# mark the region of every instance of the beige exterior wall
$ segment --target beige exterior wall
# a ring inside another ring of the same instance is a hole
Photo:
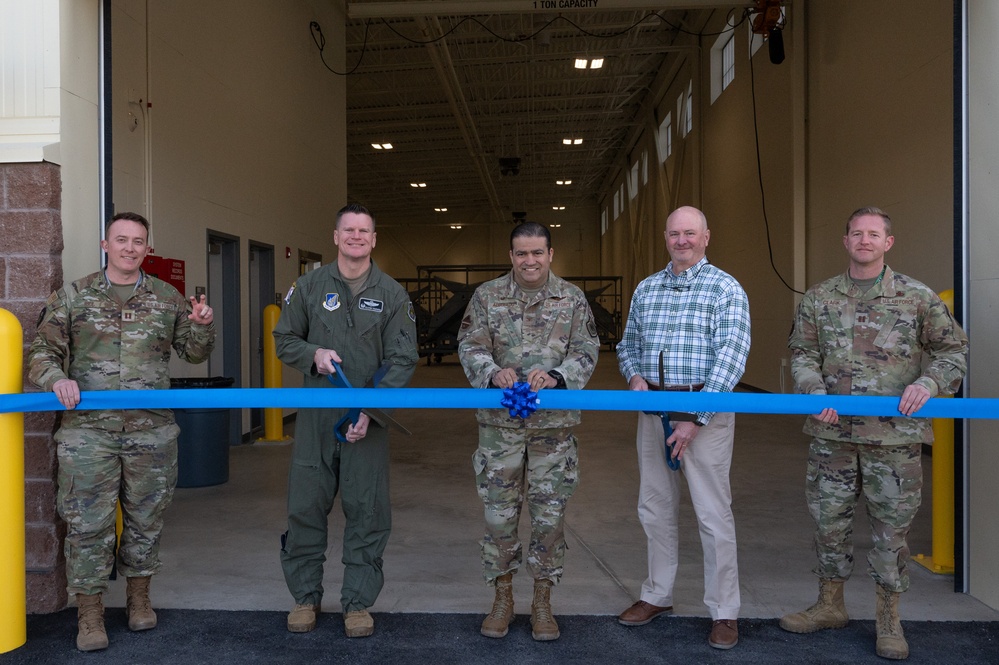
[[[999,58],[995,35],[999,25],[999,5],[988,0],[974,0],[968,3],[970,62],[968,77],[969,121],[969,314],[968,329],[971,342],[971,361],[967,384],[969,396],[995,398],[999,393],[999,343],[994,332],[999,328],[999,266],[995,259],[995,248],[999,246],[999,182],[996,175],[996,160],[999,153],[999,138],[995,130],[995,111],[999,103],[999,78],[993,65]],[[995,513],[999,504],[999,485],[995,481],[995,469],[999,467],[999,439],[994,421],[975,420],[969,421],[970,443],[965,461],[968,482],[969,570],[968,581],[970,593],[992,607],[999,607],[999,530]]]

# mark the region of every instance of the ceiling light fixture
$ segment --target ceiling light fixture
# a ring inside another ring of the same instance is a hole
[[[412,182],[414,183],[410,183],[410,186],[414,188],[426,188],[427,186],[425,182],[418,182],[420,183]]]
[[[390,143],[372,143],[371,145],[374,149],[379,150],[391,150],[395,147]]]
[[[602,68],[604,62],[604,58],[593,58],[590,63],[590,69],[598,69]]]
[[[584,142],[582,138],[563,138],[562,142],[564,146],[565,145],[580,145]]]
[[[591,59],[583,58],[576,58],[574,61],[574,67],[581,70],[592,69],[599,69],[603,67],[604,58],[595,58]]]
[[[587,59],[583,58],[576,58],[575,60],[574,67],[577,69],[587,69],[589,63]]]
[[[455,230],[459,230],[463,227],[460,225],[450,225],[450,228]]]
[[[550,227],[553,228],[560,228],[561,226],[561,224],[550,224]]]
[[[433,209],[437,212],[447,212],[448,209],[445,207],[436,207]]]
[[[556,184],[561,186],[564,185],[571,185],[572,181],[573,180],[556,180]]]
[[[553,206],[552,209],[558,211],[565,210],[565,206]]]

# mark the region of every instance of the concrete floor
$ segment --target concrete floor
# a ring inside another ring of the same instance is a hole
[[[409,437],[393,434],[393,530],[384,559],[386,584],[373,610],[377,612],[485,613],[492,597],[481,579],[478,541],[481,537],[481,505],[475,491],[470,460],[477,441],[475,417],[470,410],[396,410],[396,417],[414,433]],[[177,490],[162,538],[163,571],[154,579],[153,598],[156,607],[185,609],[288,610],[292,604],[279,564],[279,538],[285,527],[285,492],[291,445],[250,445],[231,448],[229,481],[219,486]],[[812,526],[802,495],[807,442],[799,416],[739,415],[732,476],[739,543],[743,618],[772,618],[811,605],[818,585],[810,572],[814,558],[811,547]],[[615,615],[635,601],[646,572],[645,537],[636,515],[638,477],[635,447],[635,416],[630,413],[589,411],[576,431],[580,446],[581,482],[567,509],[567,553],[564,577],[552,596],[555,613]],[[999,613],[970,596],[953,592],[954,576],[933,574],[918,565],[910,566],[911,589],[902,599],[902,617],[909,620],[999,620]],[[675,596],[676,614],[707,617],[703,601],[701,553],[695,518],[686,497],[681,514],[681,564]],[[874,584],[865,571],[871,535],[863,516],[856,527],[857,567],[845,593],[851,618],[874,618]],[[340,553],[343,520],[338,503],[331,512],[325,610],[339,613]],[[467,383],[455,355],[436,365],[419,364],[413,387],[466,387]],[[929,462],[927,457],[923,506],[909,539],[913,554],[931,553]],[[624,389],[614,353],[603,351],[589,389]],[[516,607],[522,613],[530,606],[530,575],[515,578]],[[110,606],[124,606],[124,583],[118,581],[105,601]],[[521,533],[528,534],[526,514]]]

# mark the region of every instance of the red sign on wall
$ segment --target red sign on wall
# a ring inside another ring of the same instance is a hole
[[[184,260],[172,259],[158,256],[148,255],[144,258],[143,269],[147,274],[158,278],[174,286],[180,293],[186,297],[185,288],[185,264]]]

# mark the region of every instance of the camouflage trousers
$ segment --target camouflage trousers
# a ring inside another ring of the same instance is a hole
[[[821,578],[845,580],[850,577],[853,567],[853,521],[859,496],[863,493],[872,532],[873,546],[868,555],[869,572],[877,583],[892,591],[903,592],[909,588],[908,570],[909,550],[906,539],[921,500],[922,475],[921,444],[885,445],[856,444],[816,438],[810,444],[806,481],[806,497],[810,513],[816,524],[815,545],[818,563],[813,572]]]
[[[121,502],[123,526],[118,552],[118,571],[125,576],[148,576],[157,572],[160,566],[158,554],[164,511],[171,502],[177,479],[177,439],[180,430],[175,423],[138,432],[112,432],[91,428],[60,428],[54,437],[58,445],[58,512],[67,525],[64,548],[67,565],[67,589],[70,595],[80,593],[88,595],[107,591],[114,558],[116,507]]]
[[[549,579],[557,584],[562,574],[565,548],[564,531],[564,513],[567,502],[578,484],[578,457],[576,440],[570,428],[538,429],[512,429],[479,424],[479,446],[472,458],[478,493],[484,504],[485,535],[481,543],[484,574],[487,583],[494,584],[496,578],[518,569],[521,565],[522,551],[518,530],[522,507],[526,496],[531,522],[531,537],[528,552],[528,563],[535,579]]]

